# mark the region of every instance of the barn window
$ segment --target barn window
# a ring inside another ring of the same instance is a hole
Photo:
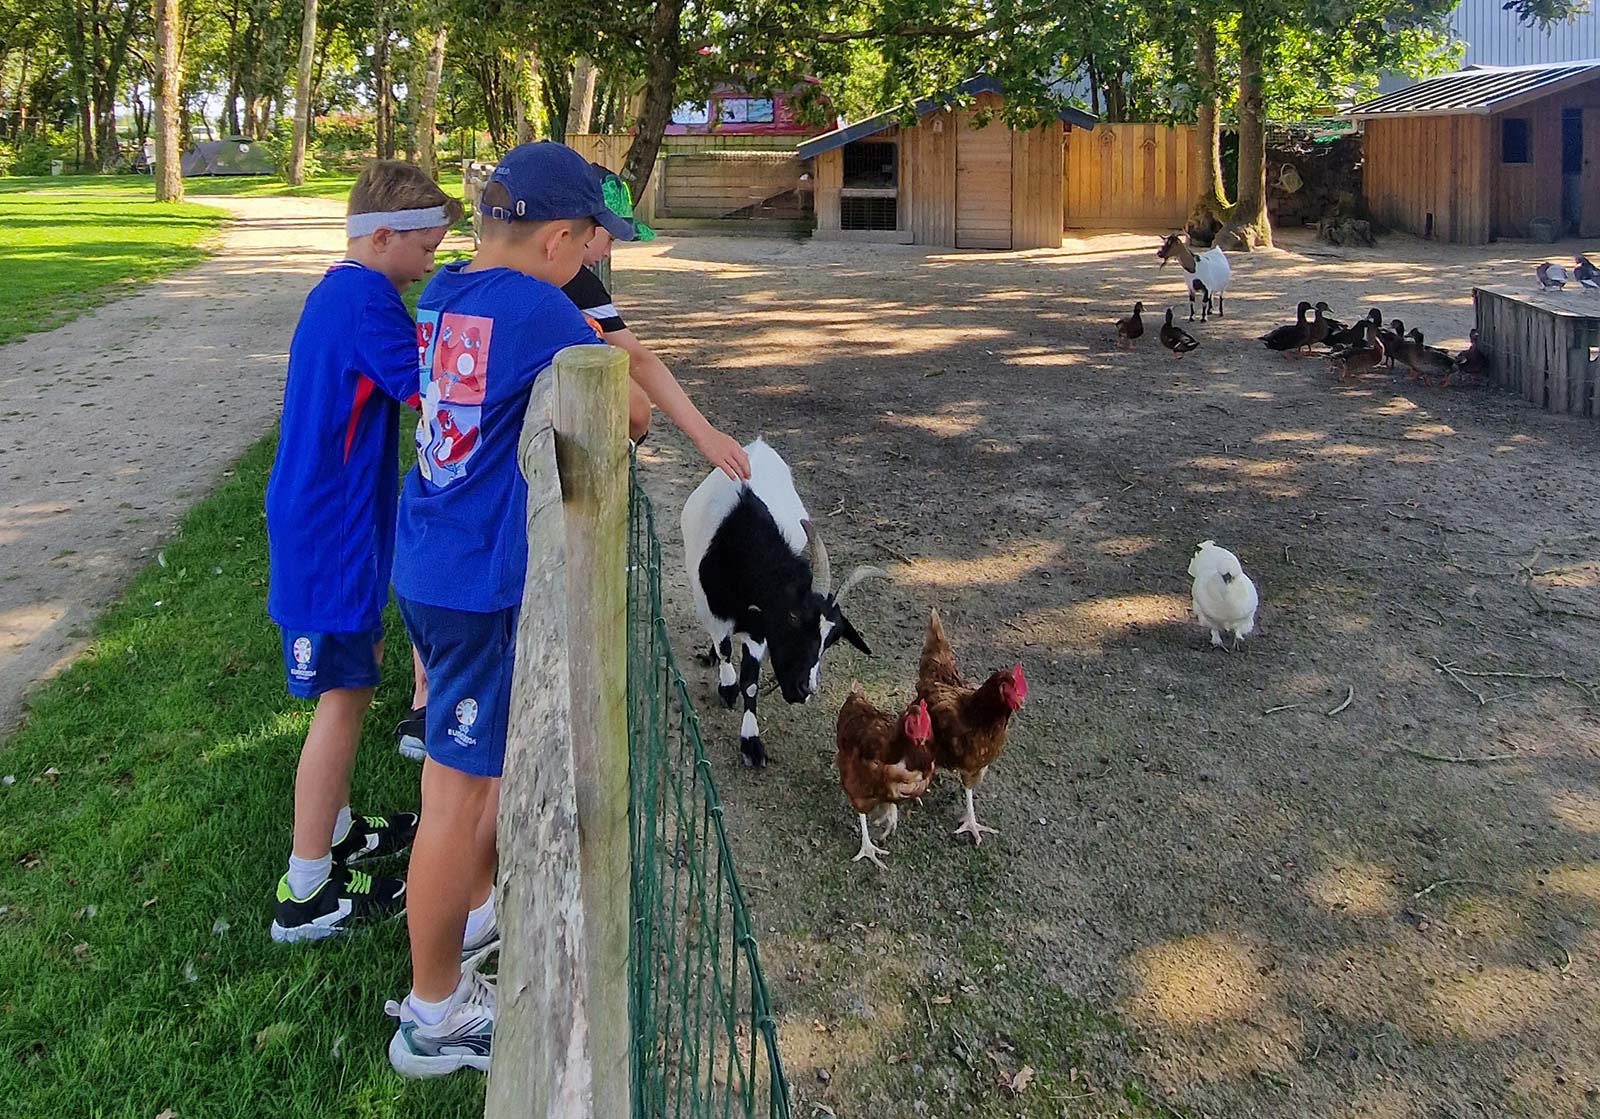
[[[1506,164],[1524,164],[1530,162],[1530,124],[1527,119],[1509,118],[1502,121],[1502,162]]]
[[[774,104],[771,98],[724,98],[719,103],[719,118],[721,123],[772,123],[774,119]]]
[[[672,113],[671,122],[677,125],[705,125],[709,122],[708,102],[685,102],[674,108]]]
[[[844,150],[843,186],[847,188],[894,188],[897,182],[897,144],[892,141],[860,141],[847,145]]]

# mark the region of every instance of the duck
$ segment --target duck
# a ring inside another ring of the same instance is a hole
[[[1562,289],[1571,277],[1564,267],[1543,262],[1536,267],[1536,277],[1542,290]]]
[[[1368,317],[1355,326],[1363,333],[1363,342],[1353,347],[1333,353],[1330,357],[1340,382],[1350,376],[1373,371],[1385,362],[1387,356],[1377,324]]]
[[[1176,357],[1192,351],[1198,347],[1198,341],[1186,331],[1173,323],[1173,310],[1169,307],[1166,311],[1164,324],[1160,330],[1160,339],[1163,346],[1172,351]]]
[[[1393,369],[1395,360],[1404,343],[1406,333],[1403,323],[1400,319],[1396,318],[1391,320],[1389,327],[1386,331],[1380,326],[1378,332],[1379,338],[1385,348],[1387,356],[1387,367]]]
[[[1141,316],[1143,309],[1143,302],[1136,302],[1130,315],[1124,318],[1118,319],[1115,324],[1119,348],[1126,343],[1130,348],[1133,341],[1142,336],[1144,329]]]
[[[1298,349],[1308,344],[1312,324],[1307,321],[1307,315],[1312,309],[1312,305],[1307,301],[1301,301],[1297,308],[1297,317],[1295,323],[1280,325],[1258,339],[1269,349],[1280,352]]]
[[[1426,345],[1422,331],[1414,327],[1407,335],[1407,344],[1402,346],[1399,358],[1412,372],[1414,379],[1420,379],[1425,386],[1432,387],[1432,378],[1439,377],[1442,387],[1447,387],[1455,371],[1454,359],[1444,350]]]
[[[1325,340],[1331,350],[1354,348],[1360,347],[1367,338],[1366,326],[1369,322],[1381,329],[1382,323],[1381,311],[1372,307],[1364,318],[1347,327],[1331,332]]]
[[[1332,332],[1346,330],[1346,325],[1328,314],[1332,309],[1326,302],[1320,301],[1314,305],[1315,316],[1311,324],[1310,336],[1307,345],[1324,344]]]
[[[1456,356],[1454,360],[1456,375],[1481,380],[1487,377],[1487,364],[1485,352],[1478,344],[1478,333],[1476,328],[1469,330],[1469,347]]]
[[[1576,266],[1571,275],[1581,286],[1590,289],[1600,289],[1600,270],[1583,253],[1577,253],[1574,258]]]

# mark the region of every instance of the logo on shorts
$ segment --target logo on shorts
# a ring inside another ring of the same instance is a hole
[[[313,648],[311,640],[305,636],[300,636],[293,641],[291,651],[296,666],[290,671],[294,678],[301,680],[307,680],[315,677],[315,670],[309,667],[312,657]]]
[[[469,697],[462,700],[456,705],[455,714],[459,725],[448,732],[460,745],[469,747],[476,745],[476,740],[469,732],[469,728],[475,723],[478,713],[478,706],[475,699]]]

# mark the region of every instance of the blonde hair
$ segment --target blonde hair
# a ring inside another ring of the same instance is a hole
[[[566,224],[576,238],[583,236],[596,224],[592,218],[555,219],[549,221],[501,220],[485,212],[482,216],[482,239],[518,243],[526,240],[550,224]],[[487,185],[483,192],[481,202],[482,208],[491,209],[497,208],[510,213],[513,204],[509,191],[502,183],[494,182]]]
[[[447,195],[431,178],[415,165],[395,160],[374,160],[365,166],[350,192],[347,207],[347,216],[428,208],[438,206],[444,208],[446,224],[452,226],[460,220],[464,212],[460,201]]]

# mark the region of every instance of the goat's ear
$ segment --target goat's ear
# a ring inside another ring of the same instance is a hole
[[[840,613],[837,618],[834,628],[830,631],[827,641],[829,647],[840,639],[847,641],[866,656],[873,656],[872,651],[847,617]]]

